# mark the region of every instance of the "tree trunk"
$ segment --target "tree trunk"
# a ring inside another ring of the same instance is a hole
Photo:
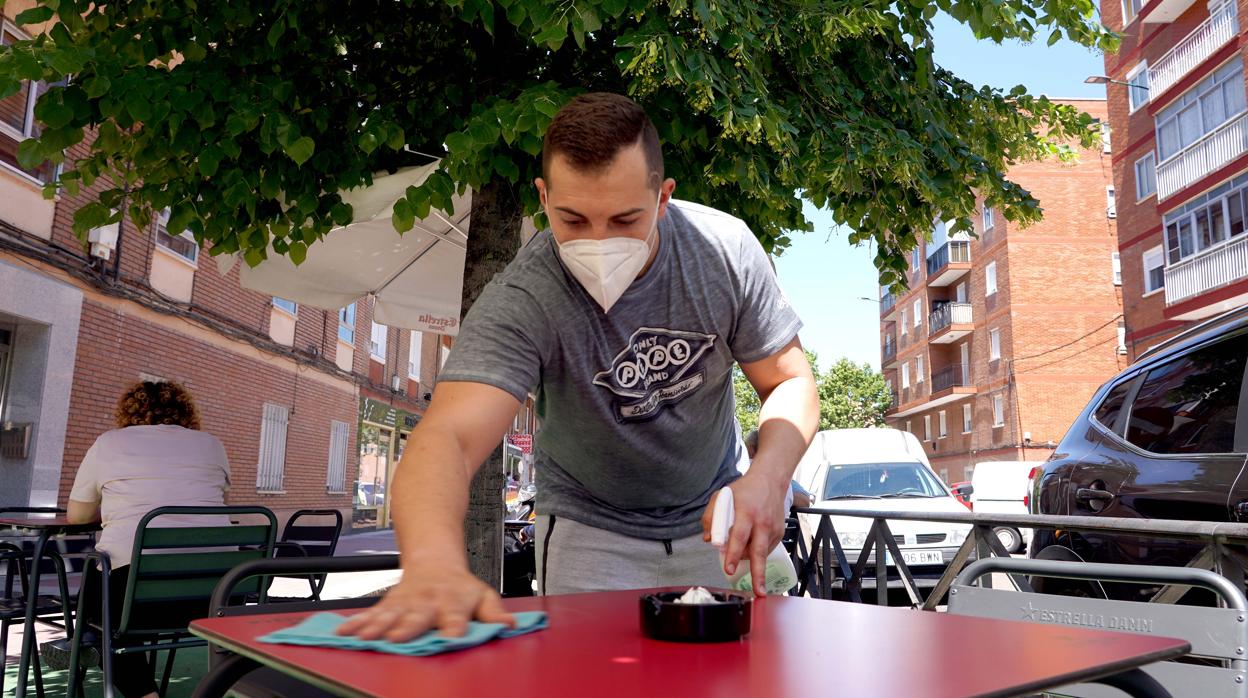
[[[461,313],[465,314],[491,279],[513,259],[519,248],[523,212],[517,184],[495,177],[473,193],[470,226],[466,253]],[[470,487],[468,511],[465,522],[465,540],[470,568],[475,575],[496,588],[501,588],[501,577],[504,509],[503,500],[504,475],[502,445],[501,441],[479,470]]]

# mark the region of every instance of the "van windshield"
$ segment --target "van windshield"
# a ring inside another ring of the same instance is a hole
[[[829,464],[822,499],[912,497],[947,497],[947,492],[931,472],[918,463],[871,463],[867,464]]]

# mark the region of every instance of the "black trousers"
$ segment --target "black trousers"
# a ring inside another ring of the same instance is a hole
[[[154,667],[149,661],[149,653],[136,652],[113,656],[113,687],[125,698],[140,698],[158,689],[154,676]],[[156,627],[186,627],[192,620],[207,616],[207,602],[174,602],[141,605],[134,608],[128,628]],[[93,564],[88,564],[83,581],[86,590],[83,607],[79,609],[79,617],[97,626],[102,624],[101,591],[101,574]],[[109,580],[110,594],[109,603],[110,619],[114,628],[120,621],[125,595],[129,566],[123,566],[111,571]]]

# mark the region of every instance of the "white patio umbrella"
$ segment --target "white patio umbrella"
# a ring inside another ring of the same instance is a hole
[[[342,199],[353,207],[354,222],[331,231],[323,239],[309,246],[305,261],[297,267],[288,257],[273,253],[257,267],[242,266],[241,277],[243,287],[321,309],[337,310],[369,295],[376,298],[374,317],[378,324],[455,336],[459,325],[467,235],[471,205],[470,193],[454,198],[454,215],[432,210],[427,219],[417,221],[414,228],[401,235],[392,226],[393,205],[410,186],[420,183],[437,168],[437,162],[375,178],[372,186],[342,192]]]

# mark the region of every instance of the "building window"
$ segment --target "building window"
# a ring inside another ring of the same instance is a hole
[[[916,357],[916,383],[923,383],[925,379],[924,358],[921,354]]]
[[[1149,89],[1147,63],[1142,61],[1127,74],[1125,82],[1128,83],[1127,92],[1130,111],[1134,112],[1149,101]]]
[[[1117,286],[1122,286],[1121,263],[1120,253],[1114,252],[1111,257],[1112,271],[1112,276],[1113,284]]]
[[[921,261],[920,256],[920,249],[917,243],[911,254],[911,272],[916,275],[919,274]]]
[[[1156,193],[1156,168],[1155,153],[1151,151],[1136,161],[1134,166],[1137,201],[1142,200]]]
[[[1112,130],[1108,122],[1101,122],[1100,126],[1102,146],[1102,152],[1109,155],[1112,151],[1112,146],[1111,142]]]
[[[969,434],[972,430],[972,405],[968,403],[963,405],[962,410],[963,425],[962,428],[963,434]]]
[[[338,339],[348,344],[354,345],[356,313],[356,304],[353,303],[339,310],[338,317]]]
[[[932,441],[931,419],[931,415],[924,415],[923,419],[924,427],[924,441]]]
[[[1187,92],[1156,116],[1156,130],[1158,145],[1158,159],[1164,163],[1238,115],[1245,110],[1245,88],[1241,59],[1237,58]]]
[[[996,266],[995,262],[990,262],[985,268],[985,291],[986,295],[994,295],[997,291],[998,288],[997,283]]]
[[[292,315],[297,315],[297,305],[295,302],[277,297],[272,297],[272,305]]]
[[[911,420],[907,420],[905,423],[905,431],[906,431],[912,434],[914,433]]]
[[[915,299],[912,305],[913,325],[916,330],[922,326],[922,304],[921,299]]]
[[[1116,218],[1116,204],[1115,191],[1113,186],[1106,186],[1106,197],[1107,203],[1106,214],[1108,218]]]
[[[1126,332],[1125,323],[1121,320],[1119,320],[1117,326],[1117,350],[1119,354],[1124,355],[1127,353],[1126,340]]]
[[[1124,28],[1132,22],[1139,14],[1142,7],[1148,0],[1122,0],[1123,16],[1123,24]]]
[[[1167,214],[1164,218],[1167,262],[1173,264],[1221,244],[1245,231],[1244,214],[1248,197],[1248,175],[1241,175],[1231,182],[1224,184],[1189,202],[1179,209]]]
[[[373,357],[384,362],[385,360],[387,345],[387,327],[373,322],[371,326],[370,341],[370,352]]]
[[[993,413],[993,427],[1000,427],[1004,426],[1004,398],[1002,394],[997,394],[992,397]]]
[[[263,409],[257,475],[257,490],[261,492],[281,492],[283,488],[283,478],[289,416],[289,409],[284,406],[265,403]]]
[[[942,439],[947,437],[948,434],[947,429],[947,418],[946,411],[942,410],[938,412],[938,438]]]
[[[903,337],[908,333],[908,313],[907,309],[903,308],[901,309],[900,326],[900,333]]]
[[[326,488],[327,493],[339,494],[346,493],[346,460],[349,432],[347,423],[331,419],[329,457],[328,462]]]
[[[197,264],[199,247],[190,231],[182,231],[176,234],[171,234],[167,227],[170,216],[170,209],[165,209],[157,214],[155,218],[155,240],[157,246],[172,253],[178,257],[192,264]]]
[[[38,99],[47,89],[46,82],[25,80],[18,83],[17,91],[0,99],[0,163],[41,183],[48,183],[54,178],[56,169],[52,163],[46,162],[33,169],[26,169],[19,164],[17,158],[18,147],[23,141],[41,136],[41,128],[34,117],[35,105]],[[6,21],[0,21],[0,46],[6,46],[29,38]]]
[[[903,390],[906,390],[910,388],[910,381],[909,362],[903,362],[901,366],[901,385]]]
[[[1001,356],[1000,331],[999,329],[992,329],[989,334],[990,342],[990,361],[1000,360]]]
[[[1154,292],[1163,289],[1165,284],[1163,247],[1158,246],[1144,252],[1142,258],[1145,294]]]
[[[409,377],[419,382],[421,369],[421,356],[423,344],[423,333],[413,330],[411,334],[408,369]]]
[[[995,218],[994,209],[993,209],[985,204],[982,211],[982,226],[984,231],[988,231],[993,229],[995,225]]]

